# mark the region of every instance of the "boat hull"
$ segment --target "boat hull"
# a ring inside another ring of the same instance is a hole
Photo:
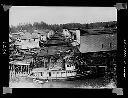
[[[44,71],[36,72],[32,72],[29,76],[30,78],[41,79],[69,79],[72,78],[70,79],[75,78],[76,74],[76,71],[67,70],[69,71],[65,70],[67,71],[62,70],[64,71]]]

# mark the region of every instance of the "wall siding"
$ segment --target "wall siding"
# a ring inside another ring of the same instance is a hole
[[[84,53],[89,52],[105,51],[107,51],[116,50],[117,48],[117,34],[102,34],[100,35],[91,35],[81,36],[80,39],[80,49],[79,47],[80,52]],[[111,42],[111,46],[110,48],[110,44]],[[102,49],[102,45],[103,43],[103,47]]]

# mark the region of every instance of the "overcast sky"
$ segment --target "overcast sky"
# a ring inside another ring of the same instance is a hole
[[[116,21],[117,21],[117,11],[115,7],[57,7],[53,6],[49,7],[43,6],[28,6],[30,7],[25,6],[19,7],[21,6],[14,6],[10,8],[9,17],[9,25],[11,25],[15,26],[19,24],[20,23],[30,23],[39,22],[43,21],[49,24],[61,24],[74,22],[75,23],[86,23],[99,22]]]

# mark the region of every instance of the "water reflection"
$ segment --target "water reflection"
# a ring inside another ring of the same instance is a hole
[[[98,88],[106,86],[109,82],[102,78],[98,78],[100,79],[92,79],[80,80],[66,81],[62,80],[64,81],[60,80],[56,80],[44,82],[42,85],[42,88]]]
[[[79,80],[74,80],[70,81],[64,80],[49,80],[45,81],[39,80],[33,80],[29,78],[23,78],[18,81],[16,82],[10,82],[12,87],[11,88],[101,88],[99,87],[105,88],[105,86],[109,88],[114,88],[115,88],[112,82],[111,83],[104,78],[91,79]],[[23,84],[23,87],[20,86]],[[108,86],[106,85],[110,85]],[[32,87],[31,86],[32,84]],[[110,86],[111,85],[111,87]]]

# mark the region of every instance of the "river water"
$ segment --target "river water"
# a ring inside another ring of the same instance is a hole
[[[62,80],[51,80],[47,81],[49,80],[45,81],[39,80],[35,80],[28,78],[25,77],[23,78],[12,80],[9,82],[9,87],[12,88],[115,88],[116,86],[114,82],[112,81],[106,81],[106,79],[104,78],[88,79],[82,80],[74,80],[70,81]]]

